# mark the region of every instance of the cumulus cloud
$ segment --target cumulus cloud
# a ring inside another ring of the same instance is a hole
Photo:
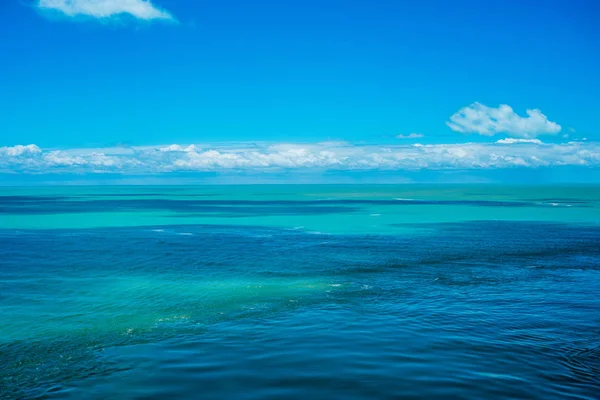
[[[27,145],[19,145],[12,147],[0,147],[0,155],[11,156],[11,157],[20,156],[24,154],[34,154],[41,153],[41,149],[37,146],[33,144]]]
[[[145,20],[174,20],[173,16],[168,12],[160,9],[155,6],[148,0],[39,0],[37,5],[39,9],[57,11],[71,17],[82,16],[104,19],[123,14],[127,14],[138,19]]]
[[[492,136],[499,133],[504,133],[512,136],[524,138],[534,138],[540,135],[547,134],[556,134],[561,131],[561,126],[556,123],[551,121],[538,109],[530,109],[526,110],[527,117],[522,117],[515,113],[511,107],[507,105],[501,105],[497,108],[489,107],[477,102],[465,107],[464,107],[451,116],[447,124],[453,131],[464,133],[474,133],[486,136]]]
[[[162,152],[193,152],[197,151],[196,145],[192,145],[184,146],[176,144],[172,144],[172,145],[161,147],[158,150]]]
[[[423,138],[424,136],[423,134],[417,133],[411,133],[407,134],[400,134],[396,136],[396,138],[401,139],[412,139]]]
[[[307,143],[253,143],[245,146],[239,143],[226,144],[178,145],[122,148],[45,150],[33,145],[0,148],[0,173],[93,173],[154,174],[182,171],[259,171],[267,173],[285,170],[295,171],[308,170],[384,170],[391,171],[431,169],[436,170],[563,166],[600,166],[600,144],[595,142],[572,142],[560,144],[543,143],[534,139],[512,139],[508,138],[491,143],[388,145],[364,145],[341,142]]]

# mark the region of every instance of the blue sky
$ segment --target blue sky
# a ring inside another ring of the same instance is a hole
[[[380,172],[458,169],[463,170],[534,168],[596,168],[600,163],[597,143],[600,139],[600,33],[600,3],[593,1],[373,1],[228,1],[214,2],[179,0],[3,0],[0,9],[0,179],[15,180],[14,175],[67,174],[163,175],[175,172],[261,174],[294,176],[293,171],[369,171],[373,177]]]

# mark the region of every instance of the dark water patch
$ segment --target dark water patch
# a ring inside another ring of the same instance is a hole
[[[102,197],[166,197],[164,196],[173,197],[185,197],[189,198],[200,197],[216,197],[222,194],[216,193],[184,193],[182,194],[169,192],[168,194],[158,192],[156,193],[125,192],[123,193],[92,193],[85,195],[81,195],[71,196],[68,198],[79,198]]]
[[[41,202],[43,203],[48,202],[52,202],[69,201],[71,197],[59,196],[37,196],[28,195],[24,196],[0,196],[0,205],[17,205],[21,203],[30,203]]]
[[[600,388],[600,347],[588,348],[573,348],[569,347],[565,349],[563,356],[565,365],[572,371],[573,375],[582,381],[586,381]]]
[[[295,202],[275,202],[271,205],[260,202],[241,202],[237,203],[213,201],[143,199],[131,200],[98,200],[74,201],[50,200],[42,202],[16,202],[12,204],[0,205],[0,213],[9,214],[27,214],[32,215],[78,213],[160,211],[176,212],[189,214],[200,213],[222,213],[232,215],[236,214],[241,215],[315,215],[333,213],[345,213],[359,211],[354,207],[346,207],[331,205],[312,206]]]
[[[561,197],[557,197],[555,198],[531,198],[525,199],[522,201],[533,202],[557,203],[570,204],[570,203],[577,204],[589,204],[591,200],[586,200],[573,197],[573,198],[566,197],[566,198]]]
[[[469,242],[468,251],[477,257],[487,258],[487,254],[502,254],[506,256],[532,257],[539,256],[562,256],[578,255],[580,263],[596,264],[597,260],[592,256],[597,253],[600,246],[600,225],[575,225],[559,223],[516,221],[469,221],[457,223],[391,224],[404,229],[412,228],[429,231],[433,240],[443,239],[437,249],[449,255],[463,252],[457,244]],[[443,245],[448,249],[440,249]],[[433,258],[439,258],[433,253]]]
[[[283,206],[271,207],[255,206],[251,207],[207,206],[202,206],[195,208],[206,214],[192,212],[174,216],[183,218],[196,217],[214,217],[215,215],[227,217],[242,217],[262,215],[266,216],[271,215],[315,215],[359,212],[360,208],[353,207],[331,206]],[[173,210],[180,212],[182,210]]]
[[[181,326],[175,327],[162,326],[158,329],[117,332],[113,334],[101,334],[90,332],[79,332],[75,338],[62,339],[52,338],[42,341],[24,341],[7,344],[0,342],[0,385],[2,398],[48,398],[51,392],[68,390],[76,382],[100,376],[118,375],[122,372],[131,371],[131,366],[125,366],[110,362],[102,362],[102,354],[107,350],[121,347],[148,344],[185,332],[192,335],[204,333],[203,327],[190,325]]]
[[[285,215],[292,214],[296,209],[298,214],[318,214],[328,212],[354,212],[361,206],[375,205],[392,206],[430,205],[437,206],[515,207],[554,207],[559,203],[509,201],[461,200],[378,200],[358,199],[336,200],[190,200],[158,199],[138,199],[86,200],[61,197],[23,196],[5,196],[0,198],[0,213],[9,214],[44,214],[67,213],[110,212],[118,211],[122,212],[149,211],[166,211],[186,213],[204,213],[209,212],[238,213],[252,215],[277,213]],[[574,207],[590,207],[585,203],[575,203],[567,205]]]

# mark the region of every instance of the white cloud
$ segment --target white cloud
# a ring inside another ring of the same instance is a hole
[[[543,144],[542,140],[536,139],[520,139],[510,138],[507,138],[499,140],[495,143],[500,144],[511,144],[526,143],[539,144]]]
[[[508,139],[490,143],[390,145],[361,145],[342,142],[308,143],[255,143],[243,145],[239,143],[225,144],[179,145],[148,147],[45,150],[33,145],[0,148],[0,173],[92,173],[153,174],[177,171],[259,171],[267,173],[285,170],[297,171],[310,169],[338,171],[349,170],[383,170],[392,171],[429,169],[436,170],[559,166],[600,166],[600,142],[572,142],[560,144],[543,143],[533,139]]]
[[[11,157],[20,156],[24,154],[32,154],[41,153],[41,149],[37,146],[33,144],[27,145],[17,145],[13,147],[0,147],[0,155],[11,156]]]
[[[424,136],[423,134],[417,133],[411,133],[406,135],[402,134],[397,135],[396,138],[401,139],[412,139],[423,138]]]
[[[53,10],[61,12],[68,16],[84,16],[102,19],[113,17],[122,14],[128,14],[138,19],[145,20],[174,20],[173,16],[169,13],[156,7],[148,0],[38,0],[38,7],[43,10]]]
[[[497,108],[489,107],[477,102],[461,109],[456,113],[451,116],[447,124],[452,130],[463,133],[475,133],[486,136],[492,136],[499,133],[504,133],[512,136],[526,138],[534,138],[540,135],[547,134],[556,134],[561,131],[561,126],[556,123],[551,121],[538,109],[530,109],[526,110],[527,117],[522,117],[515,113],[511,107],[507,105],[501,105]]]
[[[158,150],[162,152],[193,152],[198,150],[195,145],[184,146],[176,144],[172,144],[172,145],[161,147]]]

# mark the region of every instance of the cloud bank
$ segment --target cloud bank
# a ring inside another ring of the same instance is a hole
[[[558,144],[548,144],[533,140],[518,140],[506,139],[493,143],[389,145],[360,145],[342,142],[300,143],[240,143],[150,146],[85,149],[42,149],[35,145],[0,147],[0,173],[23,174],[68,173],[78,174],[87,173],[158,174],[180,171],[249,171],[262,172],[323,170],[337,171],[468,170],[525,167],[583,166],[600,167],[600,142],[573,142]]]
[[[423,134],[417,133],[412,133],[408,134],[400,134],[396,136],[396,138],[401,139],[412,139],[423,138],[424,136]]]
[[[101,19],[104,19],[123,14],[127,14],[138,19],[147,21],[154,20],[174,20],[173,16],[169,13],[156,7],[148,0],[39,0],[37,5],[40,10],[51,10],[58,11],[70,17],[83,16]]]
[[[453,131],[464,133],[474,133],[486,136],[492,136],[496,134],[503,133],[516,137],[527,138],[534,138],[540,135],[547,134],[558,134],[561,130],[561,126],[556,123],[551,121],[538,109],[530,109],[526,110],[527,117],[522,117],[515,113],[511,107],[507,105],[501,105],[497,108],[489,107],[476,102],[461,109],[451,116],[447,124]]]
[[[543,144],[541,140],[537,139],[520,139],[510,138],[507,138],[499,140],[495,143],[502,144],[509,144],[528,143],[539,144]]]

